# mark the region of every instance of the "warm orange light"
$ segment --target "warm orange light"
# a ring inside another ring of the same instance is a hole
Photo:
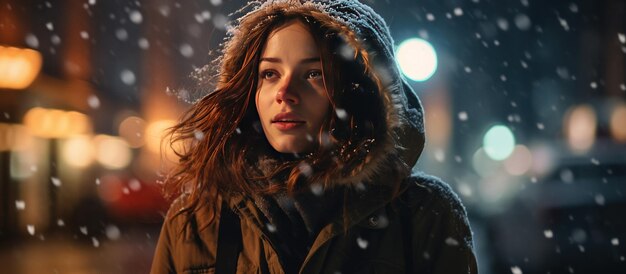
[[[107,135],[97,135],[94,139],[96,150],[96,158],[99,163],[106,168],[114,170],[126,168],[131,163],[132,157],[132,153],[128,145],[128,143],[121,138]]]
[[[130,147],[134,148],[138,148],[144,145],[146,140],[144,139],[146,128],[145,122],[142,118],[135,116],[129,116],[122,121],[119,126],[118,130],[120,137],[124,138],[128,143]]]
[[[595,141],[595,138],[597,123],[596,115],[592,107],[587,105],[581,105],[571,109],[565,117],[565,135],[569,145],[572,150],[577,153],[583,153],[590,149]]]
[[[15,89],[23,89],[29,86],[37,76],[41,68],[42,62],[42,58],[40,53],[34,50],[0,46],[0,88]]]
[[[24,117],[24,123],[32,135],[45,138],[66,138],[75,135],[85,134],[91,132],[91,123],[89,118],[84,114],[73,111],[65,111],[53,109],[47,109],[36,107],[29,110]]]
[[[612,136],[619,142],[626,142],[626,104],[619,104],[613,111],[610,122],[610,128]]]
[[[160,120],[148,124],[145,137],[146,139],[146,147],[152,152],[157,154],[160,153],[161,147],[161,142],[164,137],[166,137],[166,130],[171,126],[175,125],[175,120]],[[163,148],[169,149],[169,145]]]
[[[83,168],[89,166],[93,162],[95,150],[94,145],[91,139],[91,136],[85,135],[77,135],[65,140],[62,144],[62,155],[65,161],[70,165],[74,167]]]

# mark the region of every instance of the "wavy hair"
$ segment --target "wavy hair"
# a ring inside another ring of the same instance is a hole
[[[202,205],[207,205],[212,220],[215,215],[219,196],[237,192],[246,195],[270,194],[280,191],[292,193],[312,184],[320,184],[325,188],[332,187],[338,176],[352,176],[360,171],[361,167],[370,160],[370,152],[382,139],[389,138],[389,133],[378,129],[386,129],[385,109],[381,93],[383,89],[381,82],[372,70],[367,52],[359,46],[355,37],[349,37],[351,32],[337,31],[337,22],[328,22],[320,11],[311,11],[307,13],[278,10],[245,17],[239,21],[239,33],[233,35],[234,42],[227,43],[222,52],[215,90],[194,104],[168,132],[166,142],[175,152],[179,159],[178,164],[165,176],[163,187],[166,198],[172,199],[186,193],[185,209],[195,211]],[[271,148],[261,128],[255,104],[260,56],[269,33],[292,20],[300,20],[310,31],[320,51],[324,84],[331,106],[316,141],[320,144],[314,152],[296,157],[285,157]],[[267,157],[278,160],[278,164],[269,172],[260,172],[254,168],[260,157]],[[236,52],[232,47],[237,47],[241,54],[226,54]],[[274,184],[269,181],[279,181],[284,183]]]

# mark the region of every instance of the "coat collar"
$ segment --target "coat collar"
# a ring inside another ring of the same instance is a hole
[[[360,184],[355,187],[343,187],[343,206],[340,208],[341,214],[337,214],[335,218],[331,220],[327,226],[332,226],[334,231],[341,232],[342,229],[347,229],[361,222],[376,211],[390,202],[393,198],[393,190],[389,185],[375,184]],[[227,202],[230,207],[241,216],[249,219],[259,226],[260,229],[265,230],[266,228],[260,216],[262,214],[255,204],[252,198],[246,196],[238,193],[233,193],[227,198]],[[403,188],[395,195],[399,195],[407,189]],[[201,224],[207,222],[202,219]]]

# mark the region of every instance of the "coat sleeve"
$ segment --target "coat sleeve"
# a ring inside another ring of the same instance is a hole
[[[172,243],[171,224],[171,219],[166,217],[161,229],[155,252],[153,259],[150,273],[155,274],[176,273],[172,253],[173,241]]]
[[[437,178],[431,176],[426,183],[421,185],[427,189],[427,203],[422,205],[418,211],[413,215],[413,223],[416,227],[413,231],[413,256],[418,265],[415,271],[421,273],[445,274],[460,273],[478,274],[476,257],[474,252],[472,234],[466,211],[459,198],[448,185]]]

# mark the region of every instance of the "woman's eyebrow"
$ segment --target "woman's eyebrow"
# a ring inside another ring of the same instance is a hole
[[[280,58],[272,57],[262,57],[260,60],[260,62],[266,61],[264,62],[278,63],[282,63],[282,61]],[[300,64],[305,63],[310,63],[321,62],[321,59],[318,57],[312,57],[308,58],[305,58],[299,61]]]

